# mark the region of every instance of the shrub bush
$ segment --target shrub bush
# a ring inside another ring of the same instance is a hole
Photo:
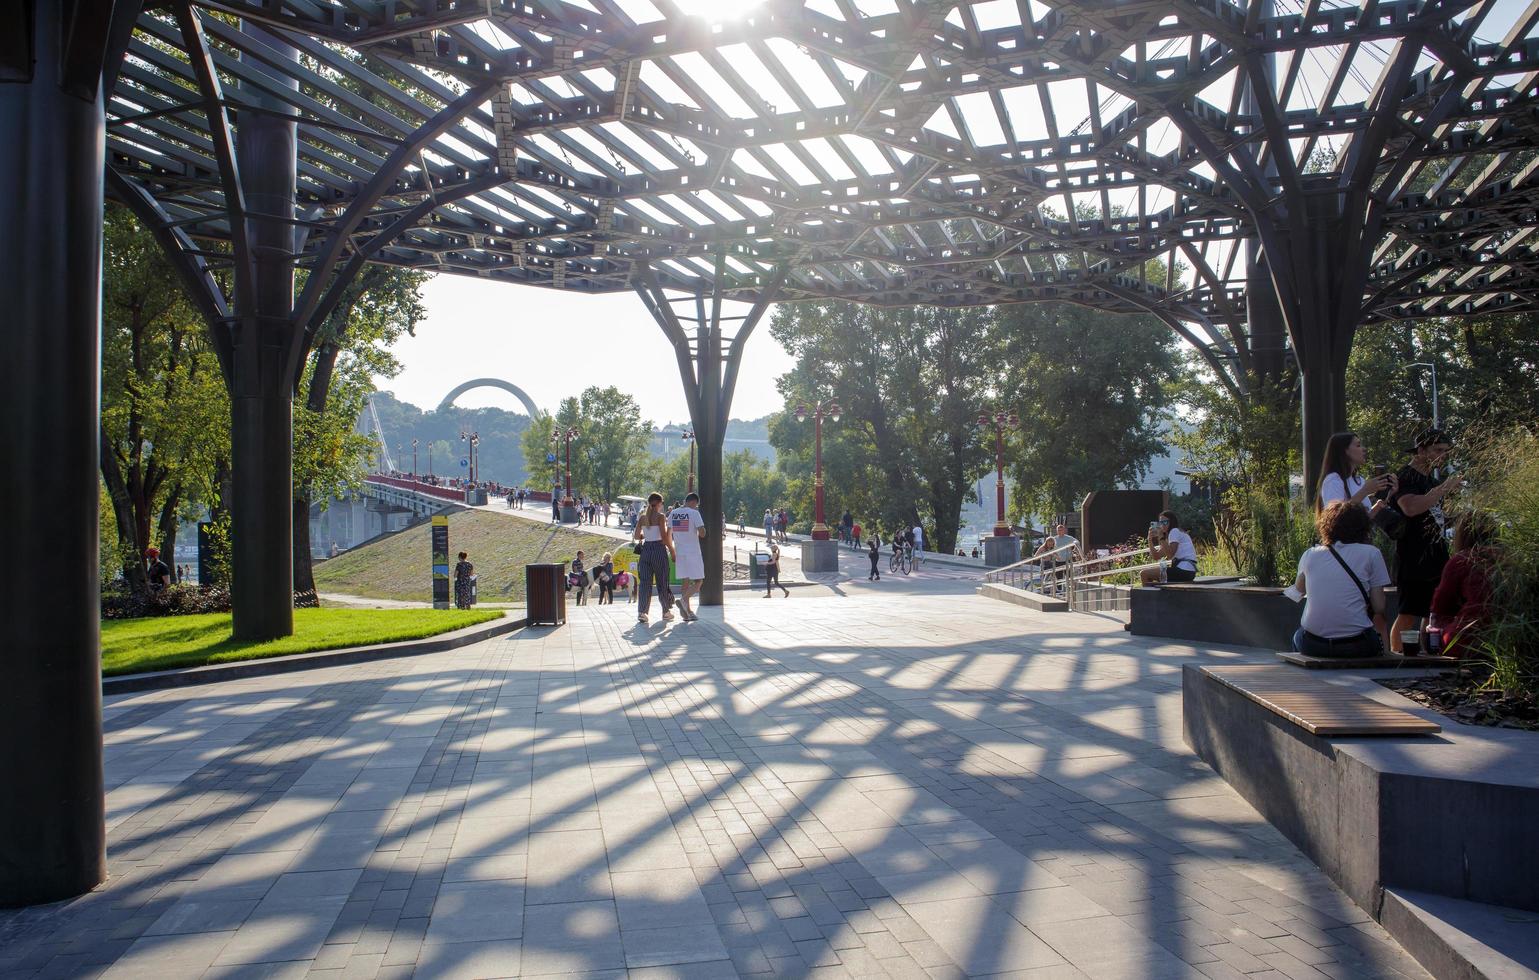
[[[162,592],[134,594],[121,582],[114,582],[102,588],[100,604],[102,619],[129,619],[147,617],[231,612],[231,599],[229,590],[223,587],[186,584],[174,585]],[[317,595],[312,591],[294,593],[294,608],[314,608],[320,605]]]
[[[1521,430],[1466,437],[1470,504],[1489,513],[1495,520],[1500,557],[1492,576],[1491,617],[1477,646],[1493,668],[1489,685],[1510,695],[1539,696],[1539,435]]]

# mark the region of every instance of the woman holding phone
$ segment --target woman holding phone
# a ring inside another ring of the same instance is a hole
[[[654,492],[648,496],[646,510],[639,518],[633,530],[633,539],[641,540],[637,569],[639,581],[638,623],[648,625],[650,603],[654,582],[663,611],[663,621],[671,621],[674,617],[671,611],[673,597],[668,582],[670,565],[668,560],[674,553],[674,545],[666,516],[663,511],[663,498],[660,493]]]
[[[1317,513],[1335,501],[1345,501],[1368,508],[1370,513],[1386,505],[1384,501],[1397,490],[1398,481],[1395,475],[1387,473],[1387,467],[1376,467],[1371,477],[1365,481],[1358,473],[1366,458],[1366,451],[1357,435],[1352,432],[1341,432],[1333,435],[1328,441],[1322,464],[1320,482],[1317,489],[1316,506]]]

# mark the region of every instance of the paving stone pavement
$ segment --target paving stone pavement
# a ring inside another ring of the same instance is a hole
[[[1288,978],[1425,976],[1388,936],[1181,744],[1180,663],[1246,656],[1130,637],[1111,618],[1033,612],[969,595],[884,594],[874,589],[777,601],[740,593],[692,624],[637,626],[632,606],[584,606],[563,629],[529,629],[454,652],[112,698],[105,705],[110,881],[92,894],[56,905],[0,913],[0,976],[206,977],[895,977]]]

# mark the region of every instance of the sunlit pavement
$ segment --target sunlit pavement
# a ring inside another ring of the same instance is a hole
[[[1415,964],[1315,868],[1182,746],[1179,664],[1241,656],[1130,637],[1115,622],[1072,614],[1038,614],[964,593],[884,592],[856,580],[842,594],[804,586],[787,599],[740,592],[696,622],[638,626],[632,605],[577,607],[567,627],[531,629],[456,652],[109,699],[106,709],[112,881],[88,897],[57,906],[0,914],[0,974],[7,976],[498,976],[562,974],[650,977],[796,976],[1283,977],[1422,975]]]

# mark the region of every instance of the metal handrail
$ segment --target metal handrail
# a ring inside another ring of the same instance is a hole
[[[1078,546],[1070,543],[984,574],[984,582],[1008,585],[1049,597],[1067,600],[1071,609],[1092,610],[1125,608],[1129,586],[1102,584],[1102,580],[1114,575],[1137,574],[1146,569],[1159,567],[1159,562],[1103,567],[1152,554],[1148,548],[1066,562],[1054,562],[1053,557]]]

